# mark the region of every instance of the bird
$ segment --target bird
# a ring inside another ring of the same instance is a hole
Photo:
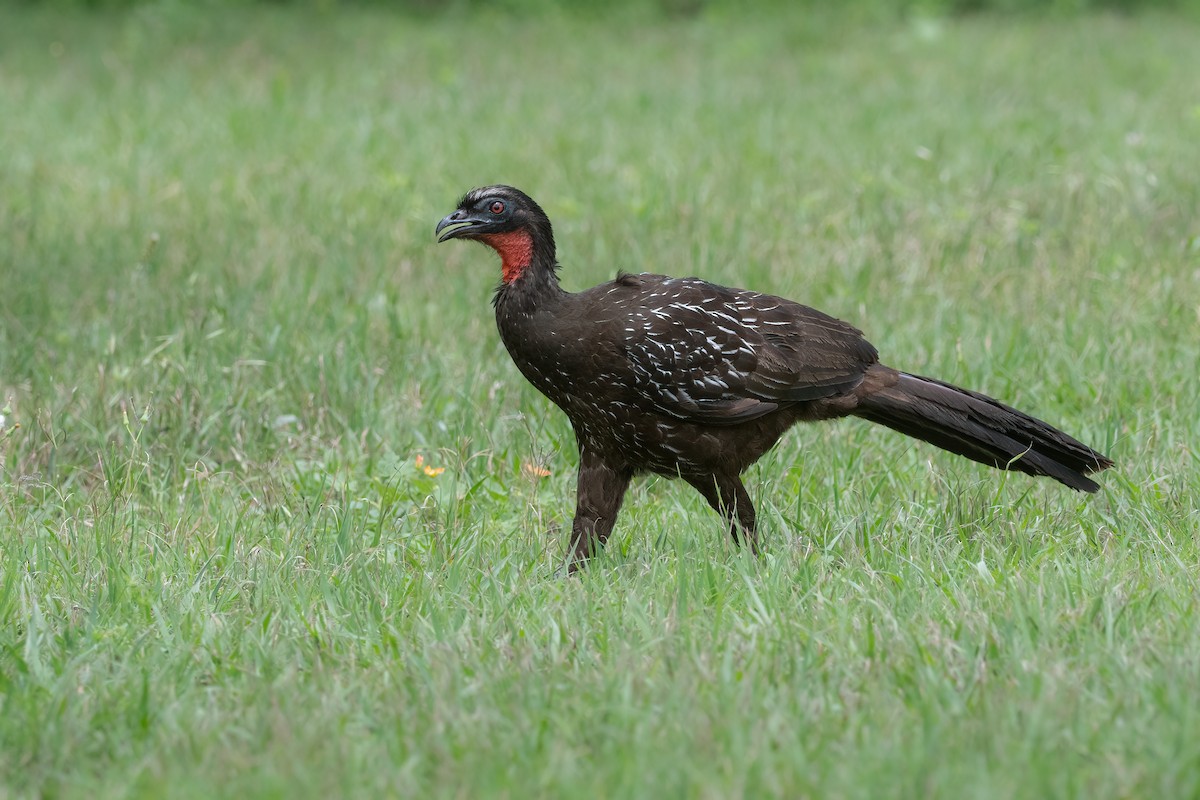
[[[858,328],[822,312],[778,296],[719,285],[697,278],[620,271],[612,281],[575,293],[561,287],[553,228],[544,210],[526,193],[506,184],[471,189],[436,227],[437,241],[472,240],[493,248],[500,257],[500,281],[492,298],[499,335],[520,373],[570,418],[579,452],[576,500],[567,563],[572,573],[600,551],[611,533],[632,478],[647,473],[685,480],[725,519],[733,540],[757,553],[756,512],[741,476],[795,424],[857,416],[991,467],[1049,477],[1073,489],[1092,494],[1101,487],[1087,476],[1113,466],[1109,458],[1052,426],[984,394],[886,366]]]

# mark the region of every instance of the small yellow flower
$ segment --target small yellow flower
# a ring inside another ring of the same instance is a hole
[[[415,465],[423,471],[427,476],[435,477],[441,474],[445,471],[445,467],[436,467],[425,465],[425,460],[422,454],[415,457]]]
[[[538,465],[527,462],[524,462],[523,467],[525,472],[532,476],[541,478],[551,476],[551,471]]]

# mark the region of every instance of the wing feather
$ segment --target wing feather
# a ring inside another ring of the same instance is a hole
[[[877,353],[856,328],[811,308],[778,297],[724,287],[693,278],[678,279],[647,274],[619,276],[613,283],[591,290],[606,304],[614,326],[620,325],[618,346],[635,377],[637,392],[658,410],[676,417],[713,424],[732,424],[754,419],[786,406],[845,393],[860,384],[867,369],[877,361]]]

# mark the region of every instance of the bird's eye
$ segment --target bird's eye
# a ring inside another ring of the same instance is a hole
[[[505,204],[498,200],[494,200],[491,204],[489,208],[492,214],[498,215],[502,213],[505,209]]]

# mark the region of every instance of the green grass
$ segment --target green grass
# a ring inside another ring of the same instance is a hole
[[[0,750],[0,796],[904,797],[1191,797],[1200,795],[1200,548],[1200,377],[1200,98],[1197,24],[1170,17],[973,18],[861,29],[801,16],[627,23],[563,18],[408,18],[375,11],[236,10],[205,15],[165,2],[117,16],[0,8]],[[857,421],[795,430],[750,473],[769,552],[757,560],[732,548],[719,521],[685,485],[640,480],[605,554],[578,579],[556,575],[573,507],[574,442],[566,419],[522,381],[497,339],[488,302],[496,259],[478,247],[433,244],[432,227],[467,187],[497,181],[517,183],[541,201],[556,222],[565,285],[579,290],[624,269],[689,274],[793,297],[860,325],[891,364],[993,393],[1063,427],[1117,460],[1096,497],[979,467]]]

